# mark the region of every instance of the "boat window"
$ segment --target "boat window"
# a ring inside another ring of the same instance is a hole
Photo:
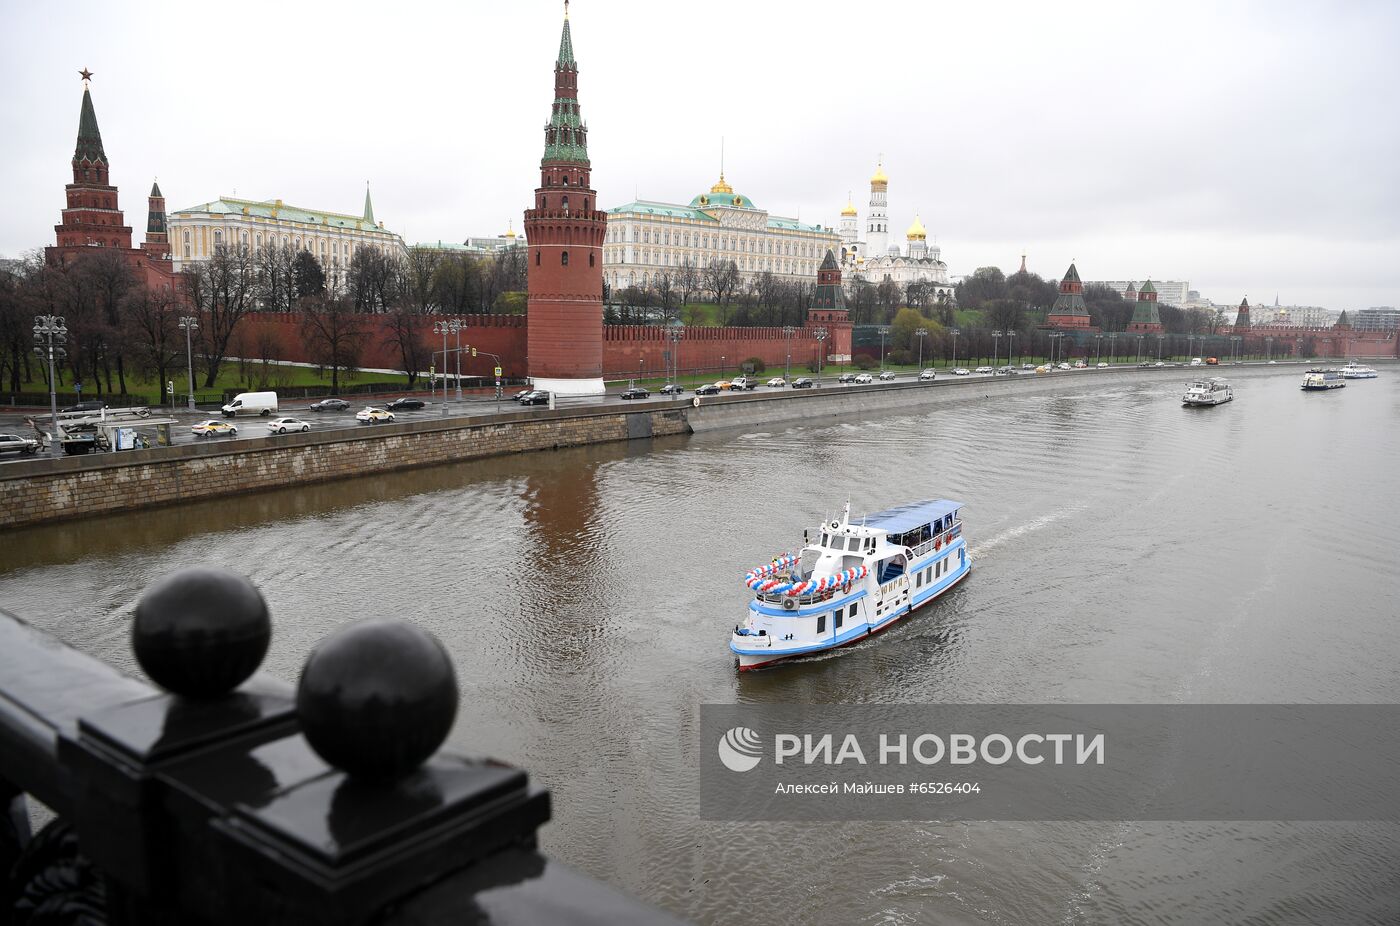
[[[826,614],[817,615],[817,622],[816,633],[819,635],[825,632]]]
[[[852,552],[859,552],[861,545],[861,538],[853,537],[848,539],[847,549]]]
[[[829,536],[826,532],[822,532],[820,540],[820,546],[825,547],[829,545]]]
[[[839,630],[843,625],[844,610],[838,608],[834,613],[834,619],[833,630]]]

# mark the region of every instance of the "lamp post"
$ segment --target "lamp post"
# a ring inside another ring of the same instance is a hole
[[[192,332],[198,329],[198,318],[194,316],[182,316],[178,324],[179,328],[185,331],[187,343],[187,359],[189,392],[188,397],[188,409],[194,410],[196,406],[195,402],[193,374],[192,369]]]
[[[885,340],[887,335],[890,330],[888,326],[880,326],[878,330],[881,337],[880,370],[884,371],[884,358]]]
[[[442,353],[444,361],[444,388],[443,399],[445,404],[447,399],[446,381],[447,375],[447,359],[448,355],[447,344],[447,335],[450,329],[447,321],[443,320],[433,322],[433,331],[442,335],[443,347]]]
[[[817,372],[817,380],[819,386],[820,384],[824,355],[823,345],[828,336],[828,331],[823,327],[818,327],[813,333],[813,337],[817,340],[818,354],[817,361],[818,365]]]
[[[794,326],[789,325],[782,328],[786,339],[786,352],[785,381],[790,383],[791,377],[791,346],[792,338],[796,331]]]
[[[1157,343],[1157,361],[1161,363],[1162,357],[1162,347],[1164,336],[1160,333],[1155,335]]]
[[[1101,361],[1101,351],[1103,334],[1095,334],[1096,346],[1096,364]]]
[[[994,375],[999,356],[999,340],[1004,334],[1003,330],[997,329],[991,332],[994,342],[993,369]]]
[[[1115,351],[1116,332],[1110,332],[1109,335],[1110,345],[1111,363],[1116,363],[1116,349]]]
[[[1272,343],[1274,339],[1272,336],[1266,336],[1265,340],[1266,342],[1266,363],[1272,359]]]
[[[68,331],[64,317],[52,315],[36,316],[33,331],[36,344],[34,351],[42,357],[46,356],[48,363],[52,421],[50,441],[50,455],[55,458],[61,457],[62,447],[58,425],[56,395],[56,377],[55,358],[61,359],[66,356],[66,350],[62,345],[66,343]]]
[[[672,345],[671,358],[675,376],[675,380],[678,384],[679,376],[679,344],[682,339],[683,329],[679,327],[674,327],[669,330],[668,335]],[[677,396],[681,393],[677,392]]]
[[[722,380],[726,379],[727,363],[727,359],[725,355],[721,355],[721,374],[720,379]]]
[[[1009,328],[1006,332],[1006,336],[1008,340],[1008,353],[1007,358],[1009,367],[1011,364],[1012,348],[1017,332]]]
[[[928,334],[928,329],[924,327],[920,327],[916,329],[915,335],[919,338],[919,355],[918,366],[922,372],[922,352],[924,341]]]
[[[459,402],[463,399],[461,380],[461,357],[462,355],[460,337],[460,333],[464,325],[457,319],[453,319],[450,324],[455,337],[456,357],[456,380],[455,397]]]
[[[1056,331],[1052,331],[1047,334],[1047,338],[1049,339],[1050,355],[1048,359],[1048,365],[1051,370],[1055,367],[1055,361],[1057,354],[1058,339],[1063,337],[1063,333]]]
[[[951,330],[953,337],[953,350],[952,363],[953,367],[957,367],[957,341],[960,331],[957,327],[953,327]]]
[[[1145,335],[1137,335],[1137,362],[1142,363],[1142,348]]]

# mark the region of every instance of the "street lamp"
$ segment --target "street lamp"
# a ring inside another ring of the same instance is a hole
[[[919,340],[919,356],[918,365],[920,370],[922,371],[922,352],[924,341],[928,334],[927,328],[923,327],[917,328],[915,333]]]
[[[679,344],[682,339],[683,328],[678,327],[672,327],[667,333],[672,345],[672,363],[675,373],[675,381],[678,382],[679,378]],[[679,395],[679,391],[675,394]]]
[[[1116,336],[1117,332],[1110,332],[1108,336],[1110,341],[1110,345],[1111,363],[1116,363],[1116,351],[1115,346]]]
[[[786,339],[786,354],[785,381],[791,382],[791,346],[792,338],[796,331],[794,326],[789,325],[782,328]]]
[[[66,357],[66,349],[60,345],[66,344],[68,331],[64,317],[51,315],[36,316],[33,331],[36,344],[35,353],[48,360],[52,420],[50,442],[50,455],[55,458],[61,457],[62,449],[57,415],[55,358],[61,359]]]
[[[999,358],[999,340],[1004,334],[1003,330],[997,329],[991,332],[994,342],[993,368],[994,372]]]
[[[1096,364],[1101,361],[1101,351],[1103,334],[1095,334],[1096,346]]]
[[[179,328],[185,331],[187,343],[187,360],[189,381],[188,408],[192,410],[196,409],[192,368],[192,332],[198,329],[198,318],[194,316],[182,316],[179,321]]]
[[[1162,357],[1162,346],[1164,338],[1164,334],[1158,333],[1155,336],[1157,343],[1157,361],[1161,363]]]
[[[957,327],[953,327],[951,330],[953,337],[953,352],[952,363],[955,368],[957,364],[957,339],[961,331]]]
[[[721,359],[721,374],[720,379],[722,380],[726,378],[727,364],[726,356],[722,354]]]
[[[878,330],[881,337],[880,370],[884,371],[884,356],[885,340],[887,335],[890,330],[888,326],[880,326]]]
[[[1006,336],[1008,340],[1008,367],[1011,364],[1012,348],[1016,334],[1015,330],[1008,329],[1006,332]]]
[[[1055,361],[1057,353],[1058,340],[1063,337],[1063,332],[1053,331],[1047,334],[1050,344],[1050,355],[1048,363],[1049,367],[1053,369],[1055,365]]]
[[[1137,335],[1137,362],[1142,363],[1142,349],[1145,336],[1143,335]]]
[[[814,330],[813,335],[817,342],[818,350],[818,355],[817,382],[820,384],[824,355],[823,345],[828,336],[827,328],[819,327]]]
[[[1266,336],[1265,340],[1266,342],[1266,362],[1272,359],[1271,355],[1272,351],[1272,343],[1274,339],[1272,336]]]

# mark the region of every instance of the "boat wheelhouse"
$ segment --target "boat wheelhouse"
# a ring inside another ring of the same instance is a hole
[[[1218,376],[1206,379],[1195,380],[1188,385],[1182,397],[1183,406],[1212,406],[1231,401],[1233,397],[1232,389],[1229,383]]]
[[[729,643],[742,671],[850,644],[889,627],[900,618],[940,596],[969,573],[971,562],[962,532],[961,503],[942,499],[915,502],[865,517],[861,524],[850,523],[848,504],[841,520],[832,519],[818,528],[816,542],[808,542],[798,554],[785,554],[745,575],[745,583],[753,593],[744,622],[736,626]]]
[[[1340,371],[1335,369],[1313,369],[1306,372],[1302,380],[1301,389],[1309,391],[1321,391],[1345,387],[1345,379]]]

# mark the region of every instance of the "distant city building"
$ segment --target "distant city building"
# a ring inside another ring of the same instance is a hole
[[[844,272],[877,285],[888,280],[903,287],[918,283],[927,284],[931,289],[930,298],[945,296],[951,300],[955,295],[955,287],[949,278],[946,264],[941,259],[941,251],[937,244],[929,245],[925,228],[918,214],[906,232],[906,245],[903,251],[889,240],[888,205],[888,177],[880,162],[870,182],[871,192],[865,239],[858,238],[858,213],[850,199],[841,214],[841,266]]]
[[[1358,310],[1352,314],[1351,319],[1353,330],[1360,331],[1394,331],[1400,328],[1400,310],[1393,307],[1383,306]]]
[[[1330,327],[1337,321],[1337,314],[1324,308],[1315,306],[1276,306],[1271,307],[1263,306],[1254,306],[1251,315],[1251,326],[1256,327]]]
[[[719,181],[685,205],[644,200],[635,201],[609,209],[603,265],[606,280],[614,290],[651,285],[659,274],[672,275],[688,260],[702,270],[718,260],[733,260],[743,283],[748,283],[765,271],[785,280],[807,280],[816,274],[825,252],[840,248],[839,238],[831,229],[768,213],[754,204],[748,196],[734,192],[721,173]]]
[[[254,201],[225,197],[177,211],[170,217],[169,230],[175,269],[209,259],[219,245],[242,244],[256,250],[275,244],[308,251],[317,257],[329,278],[336,278],[348,268],[355,253],[364,248],[371,248],[400,257],[406,256],[406,247],[400,236],[385,229],[383,223],[375,221],[369,190],[366,189],[363,213],[359,216],[288,205],[282,200]]]
[[[447,242],[440,240],[436,242],[420,242],[410,246],[412,250],[432,250],[447,253],[461,253],[479,256],[487,256],[515,248],[527,247],[525,236],[516,234],[511,227],[506,233],[493,237],[469,237],[463,242]]]
[[[1185,306],[1191,299],[1189,283],[1182,281],[1156,281],[1154,285],[1158,295],[1160,303],[1180,307]],[[1107,286],[1126,296],[1127,290],[1136,284],[1132,281],[1087,281],[1084,286]]]

